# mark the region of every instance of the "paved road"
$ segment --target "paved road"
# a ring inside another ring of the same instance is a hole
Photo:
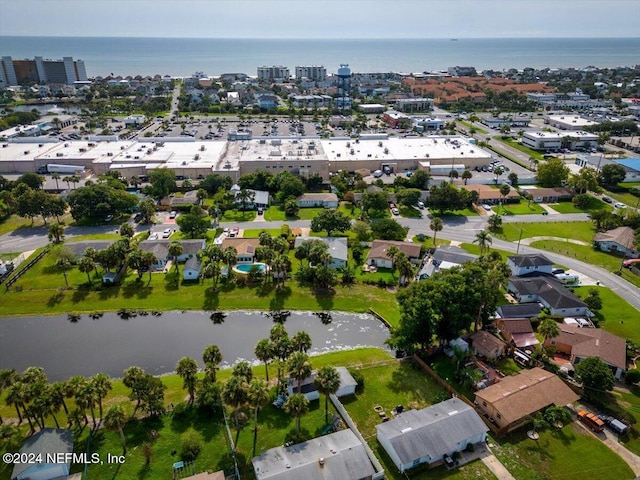
[[[618,454],[629,466],[636,476],[640,476],[640,457],[629,450],[621,444],[619,444],[615,434],[607,430],[600,433],[595,433],[579,421],[576,420],[576,424],[585,431],[589,433],[600,440],[614,452]]]

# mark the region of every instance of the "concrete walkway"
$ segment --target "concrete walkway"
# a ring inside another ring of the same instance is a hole
[[[499,480],[515,480],[515,478],[497,458],[492,452],[490,448],[487,444],[483,444],[482,446],[478,446],[478,450],[483,449],[486,451],[482,452],[478,452],[481,460],[489,469],[496,477]]]
[[[586,242],[578,240],[559,237],[549,236],[538,236],[522,239],[521,242],[522,245],[529,245],[534,242],[538,241],[547,240],[558,241],[580,245],[585,246],[589,246],[590,244]]]

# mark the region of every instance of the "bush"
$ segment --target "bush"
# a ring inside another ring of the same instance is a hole
[[[349,372],[357,383],[356,389],[355,390],[356,394],[360,394],[364,392],[365,386],[365,382],[363,374],[358,370],[349,370]]]
[[[636,368],[627,371],[625,375],[624,379],[626,383],[632,385],[637,383],[640,382],[640,370]]]
[[[189,408],[188,404],[185,402],[179,402],[174,406],[173,411],[173,416],[176,417],[180,417],[184,416],[187,412]]]
[[[181,455],[182,459],[189,461],[195,460],[199,454],[202,448],[202,440],[200,436],[197,432],[189,432],[183,436],[182,440],[182,444]]]

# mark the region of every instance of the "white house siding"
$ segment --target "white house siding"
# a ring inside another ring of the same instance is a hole
[[[392,261],[389,259],[373,258],[371,259],[370,260],[370,265],[374,265],[378,267],[379,268],[392,268]]]

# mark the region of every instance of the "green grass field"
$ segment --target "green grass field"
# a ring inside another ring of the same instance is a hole
[[[253,221],[256,217],[256,211],[249,211],[243,212],[240,210],[228,210],[219,218],[219,222],[242,222]]]
[[[517,241],[522,230],[522,238],[528,238],[540,236],[552,236],[562,238],[569,238],[591,243],[593,237],[596,233],[592,222],[585,221],[581,222],[569,222],[568,221],[554,221],[535,223],[506,223],[502,225],[502,232],[496,233],[495,236],[504,240],[513,241]]]
[[[640,345],[640,312],[610,289],[603,287],[586,287],[577,287],[573,290],[577,295],[584,297],[588,294],[588,290],[592,288],[597,288],[603,303],[603,307],[601,311],[597,313],[597,317],[600,322],[599,327],[623,338],[632,340]]]
[[[527,427],[523,428],[499,441],[492,441],[492,449],[497,458],[501,461],[513,476],[519,480],[538,480],[555,479],[582,480],[590,478],[634,479],[634,474],[625,462],[598,439],[594,437],[572,422],[561,430],[546,428],[539,431],[540,437],[538,441],[530,440],[526,435]]]
[[[480,249],[477,244],[469,243],[462,243],[459,247],[470,253],[476,255],[480,256]],[[508,256],[514,255],[514,253],[498,249],[492,248],[491,247],[490,251],[494,251],[499,253],[505,262],[506,262]]]
[[[502,206],[495,206],[491,209],[496,213],[503,215],[519,215],[536,214],[540,214],[545,211],[542,207],[535,203],[529,203],[520,201],[522,202],[516,203],[509,203]]]
[[[543,160],[543,154],[537,151],[527,147],[524,145],[513,139],[508,138],[503,140],[502,136],[494,136],[493,138],[498,141],[506,144],[513,148],[517,149],[531,157],[535,158],[539,160]]]
[[[549,207],[558,212],[563,214],[570,213],[586,213],[597,210],[603,210],[612,211],[612,206],[595,197],[591,196],[589,198],[589,203],[586,208],[579,208],[572,203],[574,202],[568,201],[553,204],[549,204]]]
[[[278,229],[245,229],[243,233],[243,238],[258,238],[261,232],[265,232],[269,233],[273,237],[280,236],[282,230]]]
[[[629,206],[637,208],[640,204],[640,197],[631,193],[631,187],[640,185],[639,183],[622,183],[617,185],[616,189],[609,190],[605,190],[604,194],[611,197],[616,201],[624,203]]]
[[[441,217],[458,216],[458,217],[465,216],[479,216],[478,212],[471,208],[466,208],[462,210],[445,210],[442,215],[438,210],[430,209],[429,211],[433,216],[437,217]]]

